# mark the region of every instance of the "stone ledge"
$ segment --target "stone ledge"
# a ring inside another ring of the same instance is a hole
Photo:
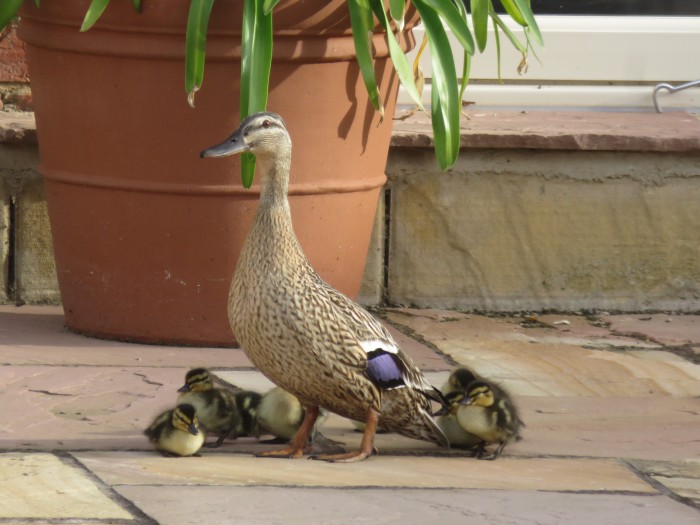
[[[461,147],[472,148],[567,150],[594,151],[700,152],[700,120],[685,112],[651,113],[626,112],[622,113],[601,112],[547,111],[493,111],[473,110],[465,112],[466,116],[461,119]],[[428,114],[418,113],[403,121],[395,121],[391,145],[394,147],[425,148],[433,146],[433,134]]]
[[[468,111],[461,121],[461,146],[468,148],[531,149],[595,151],[700,152],[700,120],[687,112],[650,113],[574,112],[529,111],[518,112],[506,111]],[[429,148],[433,145],[432,129],[428,116],[423,113],[418,113],[403,121],[395,121],[391,145],[395,147]],[[0,143],[24,144],[36,143],[36,129],[33,113],[0,112]]]
[[[0,143],[21,145],[30,144],[37,144],[36,126],[33,112],[6,112],[0,111]]]

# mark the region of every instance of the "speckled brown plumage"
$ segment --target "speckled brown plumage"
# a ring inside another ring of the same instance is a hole
[[[438,399],[439,393],[426,380],[408,356],[400,350],[386,329],[366,311],[323,281],[308,263],[293,231],[287,193],[291,151],[291,141],[282,120],[274,114],[261,114],[247,118],[232,139],[237,136],[256,154],[258,174],[261,178],[261,193],[259,206],[243,247],[231,285],[228,312],[232,329],[245,352],[258,369],[276,384],[298,397],[304,406],[322,406],[345,417],[365,421],[370,407],[380,413],[379,425],[406,436],[448,446],[446,439],[432,418],[429,398]],[[399,388],[383,389],[367,376],[368,352],[379,351],[391,354],[405,384]]]

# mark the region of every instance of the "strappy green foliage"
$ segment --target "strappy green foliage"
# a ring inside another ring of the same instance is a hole
[[[429,43],[433,70],[431,108],[436,158],[441,168],[446,169],[453,165],[459,152],[459,120],[462,107],[462,96],[468,82],[471,57],[477,48],[481,53],[487,45],[488,23],[491,18],[495,32],[500,74],[500,31],[525,58],[533,41],[542,45],[543,39],[530,7],[530,0],[469,0],[467,9],[462,0],[411,0],[421,17]],[[399,44],[401,37],[393,34],[403,28],[409,0],[347,0],[357,58],[363,80],[373,106],[384,117],[384,108],[374,70],[372,38],[381,30],[385,35],[394,67],[407,92],[422,110],[421,97],[415,84],[413,72]],[[273,13],[280,0],[243,0],[242,57],[240,108],[240,118],[266,109],[273,46]],[[185,89],[189,103],[194,106],[195,92],[201,88],[204,77],[206,39],[209,18],[214,0],[190,0],[185,52]],[[92,0],[80,29],[85,32],[96,23],[107,8],[110,0]],[[0,4],[0,30],[13,18],[24,0],[2,0]],[[494,1],[500,2],[508,16],[525,29],[525,43],[519,41],[494,8]],[[455,58],[447,36],[446,27],[454,34],[463,51],[463,70],[457,76]],[[252,184],[255,158],[247,155],[242,157],[242,178],[245,188]],[[141,11],[141,0],[131,0],[135,11]],[[38,7],[40,0],[33,0]],[[461,76],[461,87],[457,84]]]

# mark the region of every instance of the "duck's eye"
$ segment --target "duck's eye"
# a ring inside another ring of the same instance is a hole
[[[268,128],[270,127],[270,123],[269,120],[264,120],[262,124],[262,125],[264,128]]]

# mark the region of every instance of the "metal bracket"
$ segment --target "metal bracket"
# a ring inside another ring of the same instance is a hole
[[[696,80],[675,86],[667,83],[661,83],[655,86],[653,93],[653,102],[657,112],[660,113],[663,111],[659,104],[657,98],[657,94],[661,89],[665,89],[672,93],[683,90],[690,87],[696,86],[700,86],[700,80]]]

